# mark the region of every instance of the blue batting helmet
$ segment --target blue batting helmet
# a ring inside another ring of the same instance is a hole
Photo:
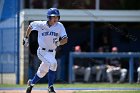
[[[50,8],[47,13],[47,17],[49,21],[51,18],[51,16],[58,16],[60,20],[60,14],[58,9],[56,8]]]

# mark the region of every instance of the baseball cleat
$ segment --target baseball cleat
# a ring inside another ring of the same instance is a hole
[[[53,86],[50,86],[48,89],[48,93],[56,93],[54,90]]]
[[[33,86],[28,86],[27,90],[26,88],[26,93],[31,93]]]
[[[32,80],[30,78],[27,83],[28,87],[26,90],[26,93],[31,93],[33,86],[33,84],[31,84]]]

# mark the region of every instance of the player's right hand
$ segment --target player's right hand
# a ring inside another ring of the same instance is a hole
[[[59,41],[55,41],[56,46],[60,46],[60,42]]]
[[[23,40],[23,45],[27,47],[29,46],[28,38],[25,37]]]

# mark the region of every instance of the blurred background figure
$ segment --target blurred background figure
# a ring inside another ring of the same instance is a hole
[[[140,65],[137,70],[138,75],[137,78],[137,83],[140,83]]]
[[[81,52],[81,48],[78,44],[77,47],[76,45],[74,49],[75,51],[76,52]]]
[[[107,73],[105,72],[105,59],[104,58],[99,58],[98,59],[97,58],[94,60],[94,62],[92,62],[92,65],[89,71],[90,71],[90,74],[89,74],[90,76],[87,77],[89,77],[94,74],[97,77],[95,79],[96,82],[101,82],[102,80],[105,80],[105,73]],[[103,53],[104,51],[103,47],[99,47],[97,51],[98,53]],[[91,79],[93,79],[93,77]],[[103,79],[101,80],[101,79]]]
[[[106,69],[108,79],[110,83],[113,83],[113,75],[120,75],[120,79],[116,82],[119,83],[123,83],[125,80],[127,72],[127,69],[123,68],[121,68],[121,65],[120,58],[114,57],[116,58],[111,58],[107,66],[107,71]],[[117,53],[118,52],[118,48],[117,47],[113,47],[112,49],[112,53]]]
[[[73,83],[76,82],[77,77],[76,79],[76,77],[77,75],[84,78],[83,79],[82,81],[84,82],[88,82],[90,73],[90,67],[89,67],[85,64],[89,64],[87,63],[86,63],[84,59],[80,58],[75,58],[73,69],[74,74],[73,77],[73,81],[72,79]],[[81,47],[78,45],[74,47],[74,51],[78,53],[82,52]]]

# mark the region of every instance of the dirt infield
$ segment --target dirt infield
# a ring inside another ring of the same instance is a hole
[[[85,93],[88,91],[95,93],[101,93],[101,91],[105,92],[106,93],[112,93],[114,91],[118,91],[113,93],[120,93],[121,92],[126,93],[126,91],[130,91],[129,92],[131,91],[131,93],[140,93],[140,87],[138,88],[139,87],[133,88],[135,87],[131,88],[123,88],[117,87],[119,88],[56,88],[56,93],[77,93],[75,92],[82,93],[80,92]],[[1,88],[0,86],[0,93],[26,93],[26,88]],[[32,93],[48,93],[47,88],[34,88],[32,91]],[[132,92],[134,91],[139,91],[137,92]]]
[[[0,93],[26,93],[25,90],[0,90]],[[72,90],[56,90],[57,93],[74,93],[74,91]],[[48,93],[47,90],[33,90],[32,93]]]
[[[113,89],[107,90],[101,89],[101,90],[56,90],[56,93],[76,93],[76,92],[80,93],[80,91],[83,93],[86,93],[88,91],[92,92],[91,91],[94,93],[94,92],[97,93],[101,93],[102,90],[102,92],[103,93],[103,92],[108,93],[126,93],[127,91],[133,93],[140,93],[139,90],[135,90],[129,89],[131,90],[124,90],[126,89],[122,90],[117,89],[115,90],[111,90]],[[15,90],[9,90],[3,89],[5,90],[0,90],[0,93],[26,93],[26,91],[22,89],[23,90],[16,89],[18,90],[13,89]],[[48,93],[48,91],[46,90],[32,90],[32,93]],[[137,91],[139,92],[134,92]],[[116,91],[118,92],[115,92]]]

